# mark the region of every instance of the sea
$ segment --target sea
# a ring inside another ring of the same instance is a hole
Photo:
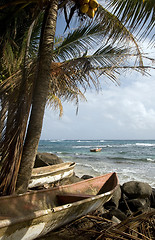
[[[84,175],[88,175],[95,176],[103,175],[110,172],[117,172],[120,184],[130,181],[139,181],[146,182],[155,188],[155,140],[40,140],[39,145],[38,152],[46,152],[55,154],[59,157],[65,162],[76,162],[75,174],[80,177]],[[103,149],[101,152],[90,152],[90,149],[98,147]]]

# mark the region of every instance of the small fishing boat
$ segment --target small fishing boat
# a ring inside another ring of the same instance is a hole
[[[101,148],[93,148],[95,149],[90,149],[90,152],[99,152],[103,149]]]
[[[47,166],[43,167],[35,168],[33,169],[31,179],[29,184],[29,188],[33,188],[35,187],[42,186],[45,184],[53,183],[55,182],[72,176],[74,172],[75,163],[73,162],[65,162],[67,163],[63,163],[52,165]]]
[[[72,184],[68,185],[60,186],[53,188],[35,191],[31,191],[24,194],[7,196],[0,197],[0,240],[32,240],[36,238],[44,235],[50,231],[68,223],[75,219],[95,210],[106,202],[109,201],[112,196],[118,185],[118,179],[116,173],[108,173],[108,174],[101,176],[82,181]]]

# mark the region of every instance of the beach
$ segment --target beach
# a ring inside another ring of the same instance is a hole
[[[59,157],[65,162],[72,161],[76,163],[75,171],[76,175],[80,177],[85,174],[93,176],[97,176],[105,174],[109,172],[113,172],[115,171],[118,175],[120,184],[133,180],[138,181],[146,182],[152,186],[150,187],[155,187],[155,140],[40,140],[38,152],[47,152],[56,154]],[[90,149],[97,147],[102,148],[102,152],[90,152]]]

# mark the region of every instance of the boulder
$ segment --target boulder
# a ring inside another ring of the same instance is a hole
[[[118,207],[120,210],[126,214],[126,213],[128,210],[127,201],[123,199],[121,199],[119,203],[119,207]]]
[[[155,188],[152,188],[151,201],[151,207],[154,208],[155,208]]]
[[[121,223],[121,219],[120,221],[117,217],[113,216],[111,219],[111,221],[117,224]]]
[[[46,153],[37,153],[34,167],[36,168],[37,167],[41,167],[49,165],[53,165],[63,163],[62,159],[55,155],[56,154]]]
[[[114,209],[110,211],[111,214],[121,221],[125,220],[127,217],[121,210],[117,209]]]
[[[121,189],[120,184],[117,189],[115,191],[112,197],[108,202],[104,204],[104,207],[107,209],[118,208],[120,199],[121,199]]]
[[[132,212],[136,212],[142,210],[142,211],[148,209],[150,206],[150,200],[147,198],[143,199],[145,198],[141,199],[143,198],[138,198],[136,199],[131,199],[127,201],[127,203],[129,207]]]
[[[131,182],[124,183],[122,186],[122,191],[129,199],[142,198],[150,198],[151,194],[152,194],[152,190],[151,186],[147,183],[140,182],[136,181],[129,181]]]
[[[84,180],[89,179],[94,177],[89,175],[88,175],[84,175],[80,178]]]

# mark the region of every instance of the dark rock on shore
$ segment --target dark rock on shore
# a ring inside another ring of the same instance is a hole
[[[94,177],[89,175],[88,175],[84,175],[80,178],[84,180],[89,179]]]
[[[121,189],[120,184],[114,193],[112,197],[108,203],[105,203],[104,207],[107,209],[111,209],[118,208],[120,199],[121,199]]]
[[[109,212],[113,215],[111,216],[114,216],[121,221],[125,220],[127,217],[125,214],[125,212],[124,214],[121,210],[117,209],[114,209]]]
[[[135,181],[129,181],[131,182],[124,183],[122,186],[122,191],[125,195],[131,199],[138,198],[150,198],[151,194],[152,194],[152,190],[151,186],[147,183]]]
[[[139,198],[135,199],[131,199],[127,201],[127,203],[129,207],[132,212],[136,212],[142,210],[148,209],[150,206],[150,202],[148,198],[144,199],[145,198]]]
[[[137,212],[142,212],[152,209],[150,208],[155,208],[155,189],[152,189],[150,185],[146,183],[135,181],[131,181],[126,183],[125,183],[116,190],[111,200],[104,205],[104,208],[108,210],[110,214],[114,216],[120,220],[124,220],[125,216],[127,217]]]
[[[152,188],[151,201],[151,207],[154,208],[155,208],[155,188]]]
[[[63,160],[54,154],[48,153],[44,152],[46,153],[40,153],[38,152],[36,156],[36,158],[34,168],[41,167],[49,165],[51,165],[63,163]]]

